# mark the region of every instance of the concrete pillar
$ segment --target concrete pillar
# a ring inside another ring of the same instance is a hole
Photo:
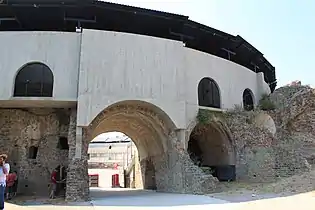
[[[89,199],[89,185],[88,180],[89,182],[88,171],[88,157],[87,153],[88,143],[84,137],[83,129],[76,126],[76,109],[71,110],[69,130],[68,134],[69,154],[69,163],[67,176],[66,199],[68,201],[85,201]]]

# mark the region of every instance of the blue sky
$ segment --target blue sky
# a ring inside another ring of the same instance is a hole
[[[228,33],[241,36],[262,52],[267,59],[276,67],[276,71],[278,82],[278,87],[286,84],[294,80],[301,80],[303,84],[309,84],[315,87],[315,81],[311,75],[315,68],[312,63],[315,59],[315,0],[209,0],[113,0],[110,2],[125,4],[180,14],[187,15],[193,20]]]

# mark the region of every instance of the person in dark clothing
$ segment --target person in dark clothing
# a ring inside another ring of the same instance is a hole
[[[15,197],[17,193],[18,185],[18,175],[17,171],[12,172],[16,174],[15,179],[14,185],[13,185],[12,189],[13,197]]]

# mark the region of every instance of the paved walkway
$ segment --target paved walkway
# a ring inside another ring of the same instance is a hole
[[[115,191],[107,192],[107,199],[101,198],[97,198],[98,194],[103,194],[98,192],[92,192],[93,199],[92,204],[99,209],[105,206],[110,208],[108,209],[163,209],[167,210],[178,209],[190,209],[195,208],[206,207],[214,210],[225,204],[230,202],[214,198],[211,198],[207,196],[188,195],[182,194],[158,193],[150,191],[141,191],[137,190],[125,191],[118,189]]]
[[[91,191],[92,201],[83,203],[67,203],[45,204],[45,201],[41,200],[25,202],[23,205],[6,204],[6,210],[51,210],[55,209],[62,210],[102,210],[106,209],[115,210],[140,210],[144,209],[153,210],[183,210],[187,209],[200,210],[251,210],[253,209],[258,210],[273,209],[282,210],[295,210],[303,207],[303,210],[315,210],[315,194],[311,193],[281,198],[271,198],[254,201],[248,201],[244,202],[231,199],[229,195],[217,197],[178,194],[158,193],[150,191],[118,189],[115,190],[111,189],[92,189]],[[242,195],[242,200],[251,195]]]

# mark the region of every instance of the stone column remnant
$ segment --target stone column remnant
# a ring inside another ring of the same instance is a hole
[[[85,201],[89,200],[89,187],[88,180],[89,182],[88,173],[88,164],[87,151],[84,154],[84,150],[87,150],[88,145],[84,137],[83,132],[77,132],[84,129],[76,127],[76,118],[77,114],[76,109],[71,110],[69,130],[68,134],[69,148],[69,164],[67,176],[66,199],[68,201]],[[80,155],[78,155],[78,148],[79,150]],[[80,140],[82,142],[77,142]]]

